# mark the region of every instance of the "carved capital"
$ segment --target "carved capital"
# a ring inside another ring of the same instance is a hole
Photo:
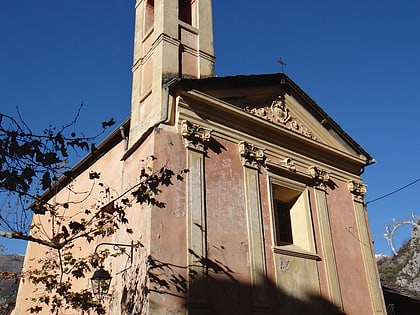
[[[255,168],[259,169],[260,166],[265,164],[266,157],[264,153],[264,149],[259,148],[254,145],[248,143],[242,140],[239,144],[239,152],[241,157],[241,161],[244,166],[252,167]]]
[[[327,171],[319,168],[315,166],[311,166],[308,170],[309,175],[314,179],[317,188],[322,189],[320,190],[325,190],[327,189],[327,185],[330,180],[330,173]]]
[[[212,130],[190,122],[185,120],[181,122],[181,133],[183,140],[184,146],[187,148],[203,152],[205,152],[207,148],[206,146],[210,139]]]
[[[354,201],[363,202],[364,202],[364,197],[367,191],[367,186],[361,182],[351,180],[349,181],[348,182],[348,188],[351,194]]]

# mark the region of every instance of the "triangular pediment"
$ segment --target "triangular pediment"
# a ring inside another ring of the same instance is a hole
[[[189,96],[199,99],[207,103],[206,107],[199,110],[205,110],[207,115],[217,113],[217,119],[222,119],[225,124],[241,124],[241,128],[246,128],[246,132],[250,132],[257,138],[260,132],[267,135],[266,125],[273,132],[277,127],[280,132],[278,136],[287,132],[290,142],[295,134],[297,142],[307,139],[312,142],[311,146],[319,144],[319,149],[329,147],[335,151],[341,151],[359,159],[368,160],[373,158],[355,141],[313,100],[296,84],[284,73],[279,74],[257,75],[226,77],[218,77],[195,80],[183,80],[182,85],[188,92]],[[216,112],[210,112],[209,104],[219,108]],[[248,125],[254,118],[260,120],[261,124],[254,124]],[[226,115],[220,116],[222,108]],[[229,115],[234,115],[234,117],[229,122]],[[242,123],[238,122],[243,118],[245,119]],[[246,113],[246,117],[240,117]],[[270,134],[275,137],[274,133]]]
[[[345,140],[338,136],[336,132],[324,121],[321,121],[312,114],[309,109],[307,104],[300,102],[291,95],[287,94],[280,94],[267,104],[263,105],[249,105],[245,107],[245,111],[281,127],[287,129],[296,134],[321,143],[328,145],[345,152],[355,155],[356,153],[346,142]]]

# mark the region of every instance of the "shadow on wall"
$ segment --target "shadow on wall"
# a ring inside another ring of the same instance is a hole
[[[188,297],[187,267],[170,264],[148,256],[141,267],[141,263],[131,275],[131,279],[126,282],[121,300],[122,310],[121,314],[144,314],[149,297],[153,294],[153,300],[166,300],[165,296],[171,296],[178,300],[179,305],[182,305],[193,313],[195,308],[201,314],[218,314],[222,315],[243,314],[254,314],[259,311],[263,314],[285,314],[314,315],[345,314],[323,298],[315,295],[308,295],[303,299],[289,295],[276,287],[275,283],[268,281],[266,287],[254,287],[248,283],[239,280],[239,275],[222,263],[205,258],[197,260],[197,266],[205,266],[208,273],[207,280],[200,280],[191,273],[194,268],[190,268],[191,277],[190,292]],[[205,292],[206,299],[194,299],[194,292]],[[252,301],[257,294],[265,301],[256,307],[256,303]],[[181,314],[180,310],[170,310],[175,314]],[[160,309],[159,305],[154,304],[153,309]]]
[[[263,314],[285,314],[314,315],[345,314],[336,307],[320,296],[311,295],[307,295],[304,300],[297,297],[293,297],[276,287],[275,283],[268,282],[266,287],[253,287],[249,284],[238,282],[233,282],[228,279],[209,279],[208,284],[209,314],[255,314],[255,312]],[[253,296],[255,296],[255,292],[262,292],[267,294],[267,303],[261,303],[257,306],[253,305]]]

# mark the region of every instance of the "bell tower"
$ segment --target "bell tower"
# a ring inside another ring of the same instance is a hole
[[[163,120],[166,114],[166,99],[164,86],[174,78],[201,78],[214,76],[214,60],[212,13],[212,0],[137,0],[135,9],[136,15],[134,41],[134,54],[131,111],[131,120],[129,145],[134,144],[148,128]]]

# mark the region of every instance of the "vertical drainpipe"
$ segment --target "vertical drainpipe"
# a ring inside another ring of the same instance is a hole
[[[178,78],[174,78],[167,82],[168,83],[163,84],[163,88],[165,93],[165,114],[163,118],[156,123],[154,124],[152,128],[154,128],[158,127],[161,123],[163,123],[167,121],[169,116],[169,104],[170,88],[182,79]]]

